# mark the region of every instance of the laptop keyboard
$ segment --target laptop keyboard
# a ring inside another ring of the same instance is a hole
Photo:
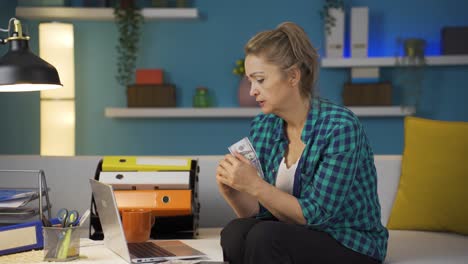
[[[165,257],[176,256],[167,250],[151,242],[144,242],[142,243],[128,243],[128,247],[131,255],[132,255],[137,258],[142,258],[161,257]]]

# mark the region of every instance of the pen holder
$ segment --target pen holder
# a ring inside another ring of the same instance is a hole
[[[80,237],[79,226],[74,227],[43,227],[44,249],[44,260],[49,261],[70,261],[79,258],[80,241]]]

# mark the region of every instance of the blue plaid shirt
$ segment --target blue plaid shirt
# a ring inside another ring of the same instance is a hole
[[[377,193],[377,179],[372,150],[369,145],[368,140],[363,128],[358,119],[350,110],[322,99],[313,99],[306,123],[301,135],[301,139],[306,145],[298,164],[294,179],[293,194],[298,200],[309,228],[325,231],[346,247],[380,261],[384,260],[386,254],[388,235],[388,231],[381,223],[380,206]],[[258,155],[267,182],[274,185],[280,163],[285,154],[288,144],[288,140],[284,130],[284,120],[272,114],[261,114],[253,119],[249,138]],[[260,205],[260,211],[256,218],[272,218],[272,214]]]

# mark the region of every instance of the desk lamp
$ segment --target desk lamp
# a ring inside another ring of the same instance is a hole
[[[20,20],[13,18],[9,20],[8,29],[0,29],[1,31],[8,32],[8,36],[5,40],[0,38],[0,44],[5,44],[9,43],[9,50],[4,56],[0,58],[0,92],[13,92],[34,91],[55,89],[62,87],[57,70],[51,65],[31,52],[29,48],[29,36],[23,34],[22,26]],[[13,31],[10,35],[10,24],[14,25]]]

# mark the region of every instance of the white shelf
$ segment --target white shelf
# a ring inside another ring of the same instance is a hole
[[[350,110],[358,116],[365,117],[400,117],[414,114],[416,112],[415,111],[414,107],[391,106],[367,106],[365,107],[348,107]]]
[[[338,68],[361,67],[396,67],[396,57],[370,57],[368,58],[326,58],[322,59],[321,63],[323,68]],[[426,59],[427,65],[432,66],[447,66],[468,65],[468,55],[448,55],[444,56],[427,56]]]
[[[260,108],[105,108],[105,116],[111,118],[249,118],[255,116],[261,112]],[[374,107],[350,107],[348,108],[358,116],[369,117],[394,117],[410,115],[414,113],[414,108],[403,108],[399,106],[390,106],[386,107],[378,106]]]
[[[253,117],[260,113],[260,108],[105,108],[105,117],[122,118],[230,118]]]
[[[16,16],[20,18],[33,19],[47,19],[70,20],[87,20],[110,21],[114,21],[113,8],[91,8],[85,7],[81,8],[73,7],[16,7]],[[142,8],[142,14],[146,20],[167,19],[194,19],[198,18],[198,10],[195,8]]]

